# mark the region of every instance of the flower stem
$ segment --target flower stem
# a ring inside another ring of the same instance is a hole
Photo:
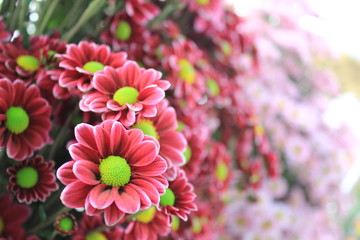
[[[72,209],[67,207],[63,207],[57,211],[46,220],[46,221],[39,224],[29,230],[28,232],[31,234],[35,233],[50,225],[51,224],[53,224],[56,218],[60,215],[67,212],[71,211]]]
[[[43,18],[40,22],[41,22],[40,26],[36,29],[36,34],[38,35],[42,34],[45,29],[48,22],[54,11],[59,2],[59,0],[52,0],[50,5],[46,10],[46,12]]]

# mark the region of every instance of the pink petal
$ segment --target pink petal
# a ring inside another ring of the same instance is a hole
[[[112,226],[118,223],[125,215],[125,213],[119,210],[115,204],[115,203],[109,207],[105,209],[104,214],[105,224],[108,226]]]
[[[126,213],[136,213],[140,208],[140,198],[138,194],[134,189],[127,186],[125,186],[120,190],[124,190],[122,192],[116,195],[115,202],[116,206],[122,211]]]
[[[95,150],[91,148],[85,147],[85,146],[78,143],[76,143],[69,146],[69,152],[74,161],[82,160],[86,160],[94,162],[96,164],[98,164],[101,157],[98,151]]]
[[[141,116],[146,117],[152,117],[156,116],[157,112],[157,110],[155,106],[148,106],[144,105],[142,111],[140,112]]]
[[[151,163],[155,158],[158,153],[158,149],[157,149],[155,144],[151,141],[143,141],[131,147],[128,153],[126,158],[128,162],[129,162],[131,166],[145,166]]]
[[[141,202],[140,208],[143,209],[149,208],[152,204],[150,199],[148,195],[139,187],[133,184],[128,184],[127,187],[132,188],[136,191],[140,199],[140,204]]]
[[[139,179],[138,178],[132,180],[133,185],[135,185],[135,189],[137,187],[143,190],[147,195],[153,204],[157,205],[159,203],[160,197],[159,193],[156,187],[152,184],[146,181],[147,180]]]
[[[155,105],[161,101],[165,96],[165,94],[163,90],[155,86],[151,86],[147,87],[140,92],[138,98],[139,102],[146,105]]]
[[[114,201],[117,194],[117,189],[113,187],[110,187],[105,184],[99,184],[90,191],[89,195],[89,201],[91,205],[95,208],[100,209],[104,209],[110,206]]]
[[[66,186],[61,194],[60,198],[64,205],[70,208],[81,208],[85,206],[85,200],[88,194],[93,187],[81,182],[82,181],[76,181]]]
[[[73,172],[73,166],[75,162],[76,161],[71,161],[64,163],[57,171],[57,177],[64,185],[68,185],[73,182],[76,181],[77,181],[77,179]]]
[[[97,148],[102,158],[105,158],[109,156],[110,154],[109,148],[110,144],[110,137],[109,135],[103,128],[99,126],[95,126],[93,131],[94,133],[95,140],[97,145]]]
[[[171,107],[168,107],[167,109],[163,111],[161,115],[159,116],[157,124],[157,129],[160,131],[172,130],[176,130],[177,126],[177,122],[175,109]]]
[[[76,161],[73,167],[73,170],[76,177],[81,181],[89,185],[96,185],[100,183],[98,179],[100,174],[98,165],[90,161],[82,160],[78,160],[80,161]]]
[[[128,140],[128,136],[125,129],[119,122],[115,122],[112,126],[110,134],[110,146],[109,144],[110,150],[112,155],[119,156],[125,156],[125,152],[124,150],[126,147]]]
[[[157,156],[154,161],[150,164],[146,166],[142,166],[138,167],[134,166],[132,168],[132,172],[135,174],[143,175],[148,176],[155,176],[160,175],[166,171],[167,167],[167,165],[164,159],[159,156]]]
[[[96,146],[95,138],[93,132],[93,126],[92,126],[88,124],[81,123],[75,127],[75,137],[77,141],[81,144],[93,149],[97,149]]]

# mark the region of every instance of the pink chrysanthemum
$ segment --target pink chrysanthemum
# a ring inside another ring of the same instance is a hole
[[[101,38],[102,42],[112,47],[114,51],[124,50],[128,51],[130,47],[133,43],[144,43],[143,32],[147,30],[142,26],[136,23],[125,11],[121,11],[113,16],[111,20],[110,29],[105,31],[101,33]]]
[[[8,156],[16,160],[22,160],[32,155],[34,151],[42,148],[45,144],[50,142],[49,132],[51,128],[51,123],[50,118],[51,112],[51,108],[45,99],[40,96],[40,92],[37,86],[33,85],[26,87],[23,81],[17,80],[13,83],[7,79],[1,79],[0,82],[0,136],[0,148],[5,148]]]
[[[29,51],[19,44],[11,42],[12,43],[0,43],[0,78],[7,78],[13,81],[20,79],[28,85],[34,82],[37,77],[38,72],[42,69],[42,65],[40,59],[40,55],[39,51],[35,52]]]
[[[134,61],[128,61],[122,67],[115,69],[111,67],[105,67],[104,71],[101,71],[96,74],[93,80],[94,91],[84,94],[80,102],[80,109],[84,111],[91,111],[102,114],[103,119],[110,119],[119,120],[124,126],[131,126],[135,121],[136,113],[142,117],[154,117],[157,113],[156,106],[165,96],[165,90],[169,88],[169,82],[161,79],[161,73],[153,69],[146,69],[140,68]]]
[[[44,202],[49,195],[54,191],[58,189],[58,185],[56,182],[54,167],[55,163],[53,161],[49,161],[45,162],[41,156],[37,156],[31,159],[27,159],[21,162],[14,166],[7,169],[7,173],[10,175],[9,179],[8,190],[12,191],[16,196],[19,202],[25,202],[27,205],[35,201],[40,201]]]
[[[100,215],[91,216],[84,214],[83,214],[82,218],[79,223],[79,227],[72,237],[73,240],[82,240],[86,239],[93,240],[122,240],[123,238],[123,234],[124,230],[121,227],[115,226],[112,228],[98,231],[94,231],[97,229],[102,227],[106,227],[103,219]]]
[[[186,140],[182,133],[177,131],[178,123],[177,125],[176,113],[173,107],[169,107],[168,100],[164,100],[156,105],[157,111],[157,115],[152,118],[138,118],[137,122],[130,128],[136,128],[142,130],[144,134],[151,136],[158,140],[160,145],[160,150],[159,155],[163,157],[167,161],[167,165],[171,172],[169,177],[172,178],[176,177],[174,170],[171,170],[174,166],[180,166],[185,164],[185,158],[183,154],[185,150],[187,145]],[[167,173],[169,174],[169,170]]]
[[[197,206],[194,202],[196,196],[194,193],[194,189],[193,184],[189,183],[184,171],[183,170],[179,170],[176,177],[173,181],[169,181],[169,186],[166,190],[164,194],[160,197],[160,208],[167,216],[174,215],[186,221],[190,212],[197,210]]]
[[[75,129],[75,135],[77,142],[69,147],[70,154],[73,160],[66,163],[59,168],[57,175],[60,180],[63,184],[67,185],[61,195],[62,202],[67,206],[73,208],[85,207],[86,213],[90,215],[98,214],[104,212],[105,221],[107,225],[113,225],[117,223],[124,217],[125,213],[135,213],[141,209],[145,209],[151,206],[159,203],[160,195],[165,193],[165,189],[168,185],[167,180],[162,175],[166,169],[166,163],[164,159],[158,156],[159,150],[158,144],[153,138],[144,136],[142,132],[138,129],[126,130],[121,123],[112,120],[108,120],[95,127],[87,124],[79,124]]]
[[[189,40],[181,39],[173,42],[172,47],[165,47],[161,50],[164,56],[163,61],[163,65],[165,69],[168,73],[168,79],[171,83],[171,87],[174,91],[174,96],[179,99],[183,99],[186,100],[186,103],[192,105],[197,102],[201,100],[206,91],[205,85],[205,81],[204,77],[198,69],[197,65],[201,59],[203,55],[202,51],[199,49],[195,43]]]
[[[154,4],[145,0],[126,0],[125,5],[125,9],[127,13],[131,18],[133,21],[139,24],[144,25],[159,14],[160,13],[160,9]]]
[[[127,55],[123,52],[113,53],[111,52],[109,47],[105,45],[98,45],[94,43],[90,43],[85,41],[81,41],[78,45],[72,44],[68,45],[67,49],[65,54],[61,56],[61,60],[59,66],[65,69],[60,75],[59,84],[63,87],[72,88],[76,87],[83,92],[87,92],[93,88],[92,82],[94,74],[95,73],[100,70],[103,70],[105,66],[110,66],[116,68],[120,67],[125,63]]]
[[[159,236],[166,236],[170,231],[170,227],[167,220],[167,216],[163,213],[157,211],[155,206],[151,206],[150,208],[140,211],[133,216],[133,220],[128,225],[125,232],[124,240],[157,240]]]
[[[6,194],[0,198],[0,239],[6,239],[23,240],[25,235],[26,235],[24,230],[21,225],[30,217],[31,212],[29,207],[21,204],[13,203],[13,198],[10,194]]]

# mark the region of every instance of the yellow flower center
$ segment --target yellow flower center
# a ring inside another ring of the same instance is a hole
[[[219,86],[215,80],[210,78],[207,81],[207,86],[209,90],[211,95],[214,96],[218,96],[220,92],[220,90]]]
[[[40,63],[38,59],[33,56],[29,55],[20,55],[16,60],[17,65],[18,65],[22,68],[27,71],[35,71],[40,67]]]
[[[99,232],[92,232],[94,233],[87,234],[85,240],[108,240],[105,236],[105,235]]]
[[[165,206],[174,206],[175,200],[175,195],[171,189],[169,188],[167,188],[164,194],[160,196],[160,205]]]
[[[152,121],[145,119],[141,119],[137,124],[133,125],[132,129],[133,128],[140,129],[146,135],[152,136],[153,137],[158,140],[159,140],[159,136],[154,125]]]
[[[135,216],[134,216],[136,220],[143,223],[147,223],[151,222],[154,218],[156,213],[156,208],[155,206],[151,206],[151,207],[145,210],[142,210],[135,214]]]
[[[190,84],[193,84],[195,80],[195,70],[192,64],[186,59],[180,59],[178,63],[180,70],[179,74],[182,79],[186,82]]]
[[[118,40],[122,41],[126,41],[130,38],[132,31],[131,27],[129,23],[123,20],[119,22],[116,29],[116,33],[115,34]]]
[[[180,218],[174,215],[172,217],[172,222],[171,226],[172,230],[177,231],[179,229],[180,225]]]
[[[18,134],[22,133],[23,132],[28,128],[30,120],[28,115],[26,111],[23,108],[19,107],[10,107],[5,114],[7,118],[7,120],[5,124],[8,130],[13,133]]]
[[[39,176],[37,170],[32,167],[22,167],[16,174],[16,184],[22,188],[29,189],[35,186],[38,182]]]
[[[228,169],[227,165],[223,162],[220,162],[217,166],[215,170],[215,173],[218,180],[222,182],[226,180],[228,175]]]
[[[104,65],[102,63],[95,61],[90,61],[83,65],[83,69],[89,72],[94,74],[95,73],[98,71],[102,70],[104,69]]]
[[[71,217],[67,216],[65,217],[63,217],[60,221],[58,225],[58,227],[66,232],[68,232],[72,230],[73,230],[74,224],[73,219]]]
[[[188,145],[183,153],[183,154],[185,158],[186,162],[185,164],[189,162],[191,158],[192,154],[192,151],[190,147],[188,146],[190,145]]]
[[[139,94],[139,93],[136,88],[130,87],[123,87],[119,89],[118,89],[113,96],[113,99],[121,105],[123,105],[127,103],[132,104],[136,103],[137,102],[137,98]]]
[[[131,174],[131,169],[126,160],[125,159],[118,156],[110,156],[105,159],[102,159],[99,165],[100,176],[102,183],[103,183],[109,186],[118,187],[126,185],[130,180]]]
[[[197,3],[200,5],[205,6],[209,4],[210,2],[210,0],[196,0],[196,4]]]
[[[232,52],[232,48],[229,42],[227,41],[222,41],[221,43],[221,47],[222,53],[226,56],[230,56]]]

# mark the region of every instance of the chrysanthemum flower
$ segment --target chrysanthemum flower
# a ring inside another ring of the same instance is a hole
[[[80,109],[84,111],[91,111],[102,114],[103,119],[110,119],[119,120],[124,126],[131,126],[135,121],[136,113],[142,117],[154,117],[157,113],[156,105],[165,97],[165,90],[169,88],[169,82],[161,79],[161,73],[153,69],[146,69],[140,68],[134,61],[128,61],[122,67],[115,69],[111,67],[105,67],[104,71],[98,72],[95,76],[93,80],[94,91],[84,94],[80,102]]]
[[[150,208],[140,211],[133,216],[133,220],[128,225],[125,231],[124,240],[154,240],[158,239],[158,236],[166,236],[170,231],[170,226],[167,220],[167,215],[161,212],[157,211],[155,206],[151,206]]]
[[[121,123],[112,120],[108,120],[96,126],[92,126],[87,124],[79,124],[75,129],[75,135],[77,142],[69,147],[70,154],[73,160],[66,163],[59,168],[57,175],[60,180],[63,184],[67,185],[62,193],[60,198],[65,205],[71,208],[79,208],[84,207],[87,214],[92,215],[104,212],[105,221],[107,225],[113,225],[117,223],[124,217],[125,213],[133,214],[142,209],[148,208],[152,205],[157,205],[160,199],[160,195],[164,193],[168,183],[163,174],[167,167],[164,159],[158,156],[159,150],[158,144],[153,138],[145,137],[139,129],[126,130]]]
[[[197,210],[197,206],[194,202],[196,196],[194,193],[194,189],[193,185],[189,183],[183,170],[179,170],[176,177],[173,181],[169,181],[169,186],[166,190],[164,194],[160,196],[160,208],[163,212],[169,216],[171,215],[175,215],[180,218],[186,221],[190,212]]]
[[[201,100],[206,91],[205,86],[205,81],[204,77],[201,73],[197,68],[197,64],[201,59],[203,54],[201,50],[199,49],[195,43],[189,40],[181,39],[173,42],[172,47],[165,47],[162,49],[162,53],[164,56],[163,61],[163,65],[165,69],[168,73],[168,77],[167,77],[171,84],[171,87],[174,91],[174,96],[179,99],[185,99],[187,104],[192,104],[196,102]]]
[[[110,29],[105,31],[101,33],[101,41],[106,44],[112,47],[114,51],[124,50],[128,50],[132,43],[144,43],[142,35],[146,29],[142,26],[136,23],[125,11],[121,11],[113,16],[111,20]]]
[[[139,24],[144,25],[159,14],[160,13],[160,9],[154,4],[145,0],[126,0],[125,5],[125,10],[129,16],[130,16],[133,21]]]
[[[40,92],[37,86],[33,85],[26,87],[23,81],[17,80],[13,83],[7,79],[0,79],[0,136],[0,147],[5,148],[8,156],[16,160],[22,160],[32,155],[34,151],[42,148],[45,144],[50,142],[49,132],[51,128],[51,120],[50,122],[51,109],[47,101],[40,96]]]
[[[130,128],[136,128],[142,130],[144,134],[151,136],[158,140],[160,145],[160,150],[159,155],[163,157],[167,162],[168,169],[185,164],[185,158],[183,154],[185,150],[187,145],[186,140],[182,133],[176,131],[178,126],[176,118],[176,113],[173,107],[169,107],[168,100],[164,100],[156,105],[157,111],[157,116],[150,118],[138,118],[137,122]],[[170,178],[174,178],[176,176],[174,170],[171,170]]]
[[[69,213],[66,213],[62,214],[58,217],[57,218],[54,224],[54,227],[57,232],[64,236],[73,234],[77,231],[78,227],[78,225],[74,216],[75,215],[73,215]]]
[[[103,218],[99,215],[91,216],[84,214],[83,215],[79,223],[79,227],[72,237],[73,240],[122,240],[123,238],[123,232],[124,232],[123,228],[119,227],[120,226],[115,226],[111,228],[103,230],[95,231],[98,228],[104,227],[105,225]]]
[[[13,203],[13,199],[10,194],[6,194],[0,198],[0,239],[10,239],[21,240],[24,235],[25,237],[25,232],[21,225],[26,222],[29,217],[31,212],[29,206]]]
[[[110,66],[116,68],[120,67],[125,63],[127,55],[123,52],[113,53],[111,52],[109,47],[105,45],[98,45],[94,43],[90,43],[85,41],[81,41],[78,45],[72,44],[68,45],[67,49],[65,54],[61,56],[61,60],[59,66],[65,69],[60,76],[59,82],[60,86],[70,88],[77,88],[83,92],[87,92],[93,88],[92,82],[94,74],[98,71],[103,70],[105,66]]]
[[[0,43],[0,78],[7,78],[13,81],[20,79],[28,85],[34,82],[37,76],[38,70],[42,69],[39,52],[31,52],[27,50],[22,46],[18,44],[12,43]]]
[[[14,166],[7,169],[7,173],[10,175],[9,179],[8,190],[12,191],[16,196],[19,202],[24,202],[28,204],[35,201],[40,201],[44,202],[49,195],[54,191],[58,189],[58,185],[56,182],[54,167],[55,163],[53,161],[49,161],[45,162],[41,156],[37,156],[31,159],[27,159],[21,162]]]

